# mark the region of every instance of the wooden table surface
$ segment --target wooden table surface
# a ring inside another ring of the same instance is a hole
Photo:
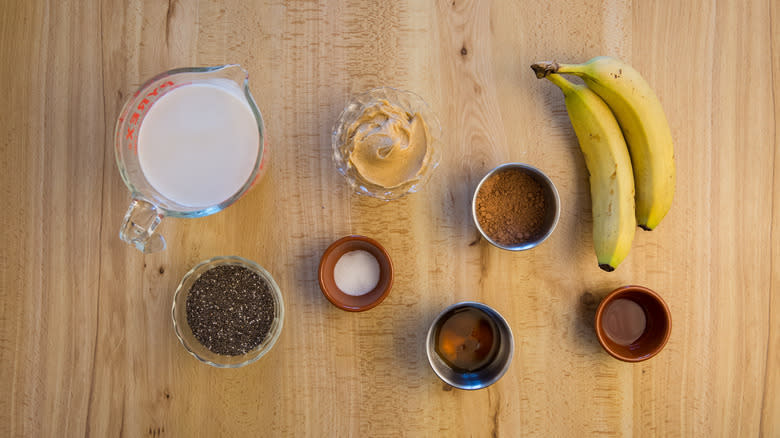
[[[780,105],[780,3],[774,0],[726,1],[400,1],[84,0],[4,0],[0,6],[0,104],[2,256],[0,290],[0,435],[5,436],[486,436],[780,436],[780,201],[778,109]],[[269,172],[256,188],[224,212],[202,219],[167,219],[161,227],[170,247],[163,252],[145,256],[119,240],[118,229],[130,198],[116,167],[111,136],[121,104],[148,77],[173,67],[241,63],[250,73],[250,86],[265,118],[271,154]],[[534,77],[529,64],[542,60],[581,62],[601,53],[622,57],[643,73],[662,101],[674,135],[678,174],[674,207],[654,232],[638,231],[629,257],[613,274],[600,271],[593,254],[588,176],[558,88]],[[288,313],[279,343],[262,361],[238,370],[213,369],[188,356],[173,333],[170,312],[173,291],[184,273],[203,258],[233,254],[255,260],[270,271],[281,287]],[[387,204],[352,194],[331,161],[330,129],[349,96],[383,84],[416,91],[428,101],[444,125],[442,163],[423,192]],[[540,248],[520,253],[503,252],[480,240],[470,217],[470,198],[484,172],[510,160],[531,163],[552,176],[564,206],[556,232]],[[479,300],[504,314],[515,334],[516,352],[509,372],[489,389],[472,392],[449,389],[430,371],[423,342],[431,319],[446,306],[462,300]],[[671,307],[674,328],[667,346],[657,357],[638,365],[618,362],[601,350],[591,326],[595,306],[608,291],[625,284],[642,284],[659,292]],[[396,264],[396,284],[384,304],[355,315],[336,309],[319,293],[316,271],[321,253],[332,241],[349,233],[371,236],[385,245]]]

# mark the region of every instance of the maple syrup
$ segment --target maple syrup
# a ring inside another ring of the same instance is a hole
[[[459,372],[472,372],[489,365],[495,358],[499,349],[500,337],[496,324],[489,315],[479,309],[471,307],[461,307],[450,312],[442,318],[442,322],[436,334],[435,343],[435,349],[440,358],[448,365]]]

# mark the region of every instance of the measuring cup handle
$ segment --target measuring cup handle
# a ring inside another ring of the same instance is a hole
[[[162,250],[166,247],[164,238],[159,234],[154,231],[160,223],[164,216],[155,205],[146,201],[138,199],[134,199],[131,203],[125,216],[123,222],[119,235],[122,240],[134,246],[140,251],[144,253],[150,253]]]

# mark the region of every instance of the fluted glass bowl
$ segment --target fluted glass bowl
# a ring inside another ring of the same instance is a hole
[[[439,120],[425,101],[415,93],[388,87],[374,89],[354,97],[350,100],[336,122],[332,134],[333,159],[339,172],[344,175],[348,183],[357,193],[385,200],[392,200],[420,190],[423,185],[427,183],[440,160],[440,141],[442,130]],[[384,99],[411,114],[421,114],[423,119],[426,123],[431,140],[426,153],[424,164],[416,176],[399,185],[392,187],[385,187],[366,180],[351,163],[350,158],[352,148],[348,138],[348,127],[358,119],[368,105],[374,103],[379,99]]]
[[[278,286],[270,274],[255,262],[236,256],[221,256],[206,260],[197,265],[185,274],[175,292],[172,307],[172,316],[174,329],[177,337],[186,350],[197,359],[209,365],[219,368],[238,368],[255,362],[271,350],[281,334],[284,318],[284,305],[281,293]],[[274,307],[274,318],[265,339],[255,348],[242,355],[231,356],[215,353],[206,348],[194,335],[187,321],[186,306],[187,298],[194,283],[202,274],[219,265],[237,265],[248,269],[254,272],[269,284]]]

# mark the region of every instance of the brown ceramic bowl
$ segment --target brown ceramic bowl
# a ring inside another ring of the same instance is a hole
[[[332,304],[341,309],[356,312],[368,310],[380,304],[390,292],[393,282],[394,275],[392,262],[386,250],[376,241],[367,237],[356,235],[350,235],[337,240],[327,248],[322,257],[319,266],[319,285],[323,294]],[[371,291],[363,295],[357,296],[348,295],[340,290],[335,283],[334,274],[334,268],[338,260],[346,253],[354,250],[364,250],[372,254],[380,264],[380,276],[377,286]]]
[[[628,362],[639,362],[649,359],[659,353],[667,342],[671,332],[671,316],[668,306],[658,294],[646,287],[633,285],[619,288],[613,291],[602,300],[596,312],[595,325],[596,334],[600,343],[607,353],[620,360]],[[627,345],[620,344],[613,341],[605,332],[603,317],[604,311],[610,303],[620,298],[631,300],[640,306],[644,312],[646,320],[646,327],[638,339]]]

